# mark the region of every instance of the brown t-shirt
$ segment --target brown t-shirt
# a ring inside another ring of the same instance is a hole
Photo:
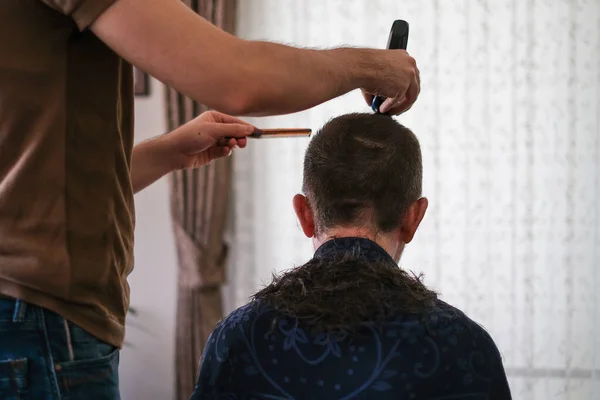
[[[0,167],[0,294],[18,298],[54,311],[106,342],[121,347],[124,335],[124,321],[129,299],[129,289],[126,279],[132,268],[134,217],[133,194],[129,175],[133,140],[133,69],[86,28],[117,0],[12,0],[0,2]]]

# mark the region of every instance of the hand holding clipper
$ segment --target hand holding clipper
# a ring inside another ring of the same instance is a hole
[[[397,20],[393,23],[388,40],[387,49],[397,49],[406,50],[407,46],[409,31],[409,26],[407,22],[403,20]],[[381,96],[375,96],[372,102],[371,107],[375,113],[380,113],[380,108],[383,103],[386,99]]]

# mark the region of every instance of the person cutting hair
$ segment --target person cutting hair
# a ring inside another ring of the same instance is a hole
[[[383,109],[394,115],[408,109],[419,95],[419,73],[414,59],[402,51],[341,48],[326,50],[300,49],[268,42],[247,41],[221,31],[176,0],[18,0],[0,2],[0,143],[0,399],[31,398],[118,399],[118,349],[123,345],[125,317],[129,302],[127,277],[133,268],[134,194],[174,169],[196,167],[229,154],[234,147],[243,147],[255,127],[228,115],[271,115],[301,111],[356,89],[362,89],[368,102],[376,94],[389,98]],[[172,132],[134,147],[133,135],[133,64],[198,102],[223,113],[209,112]]]

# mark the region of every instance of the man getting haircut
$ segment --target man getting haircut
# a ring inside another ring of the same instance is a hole
[[[422,197],[422,160],[419,142],[411,131],[388,116],[369,114],[348,114],[332,119],[315,135],[306,152],[304,163],[303,193],[294,196],[293,205],[304,234],[314,242],[314,257],[303,265],[277,276],[247,304],[233,312],[217,326],[208,341],[193,399],[225,395],[267,399],[510,399],[511,395],[498,349],[488,333],[459,310],[444,302],[416,276],[397,266],[404,249],[413,238],[428,206],[428,200]]]

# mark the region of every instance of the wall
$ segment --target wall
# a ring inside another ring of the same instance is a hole
[[[135,269],[129,278],[131,289],[131,305],[140,313],[135,316],[129,315],[126,336],[127,347],[122,351],[120,368],[122,400],[163,400],[172,399],[174,395],[174,344],[176,288],[176,256],[169,213],[168,186],[168,179],[164,178],[136,195]],[[163,85],[156,81],[151,81],[151,96],[136,98],[136,126],[135,133],[137,143],[164,132],[166,125],[166,117],[163,105],[164,93]]]

